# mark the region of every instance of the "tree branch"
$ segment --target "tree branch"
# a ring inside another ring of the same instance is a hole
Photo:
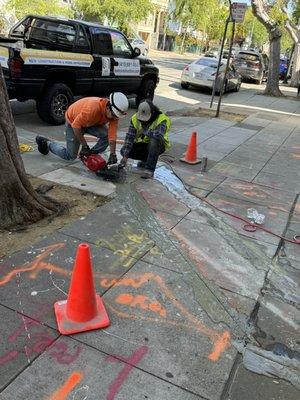
[[[271,18],[269,16],[267,12],[268,7],[268,3],[267,0],[252,0],[251,2],[253,13],[257,18],[267,29],[268,30],[274,29],[277,25],[276,21],[275,21]]]

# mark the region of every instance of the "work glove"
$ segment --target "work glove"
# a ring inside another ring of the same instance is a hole
[[[109,165],[114,164],[116,164],[118,161],[116,154],[112,153],[111,153],[108,160],[107,164]]]
[[[88,145],[84,145],[84,147],[83,145],[79,154],[80,157],[86,157],[92,154],[92,152],[89,146]]]

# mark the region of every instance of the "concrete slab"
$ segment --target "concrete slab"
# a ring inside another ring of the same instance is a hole
[[[217,187],[213,192],[227,196],[265,206],[289,213],[295,198],[294,194],[280,190],[270,188],[265,186],[247,182],[242,180],[237,180],[228,178]]]
[[[256,125],[262,127],[264,127],[270,124],[270,121],[264,118],[258,118],[257,114],[254,116],[251,115],[249,116],[243,120],[243,123],[252,125]]]
[[[299,337],[300,317],[300,311],[294,306],[283,301],[279,298],[277,298],[275,292],[270,292],[265,294],[260,303],[256,321],[257,330],[255,337],[262,347],[271,350],[275,344],[280,344],[288,347],[292,351],[299,351],[300,349]]]
[[[111,326],[104,332],[99,330],[85,334],[76,335],[76,339],[106,353],[123,354],[126,347],[126,356],[134,351],[138,347],[144,345],[149,346],[149,351],[146,357],[140,361],[139,366],[142,370],[195,393],[209,399],[219,399],[234,359],[236,353],[229,343],[223,343],[221,351],[216,353],[216,340],[224,340],[228,334],[221,324],[214,324],[201,307],[195,296],[193,288],[185,282],[184,277],[180,274],[140,262],[104,296],[104,300],[108,307],[111,317]]]
[[[116,187],[113,183],[107,182],[100,179],[93,173],[89,171],[76,168],[69,167],[61,168],[54,171],[43,174],[38,177],[44,179],[64,185],[87,191],[106,197],[111,196],[115,193]]]
[[[292,176],[291,175],[289,179],[283,179],[282,177],[272,173],[266,172],[265,173],[263,169],[255,178],[253,182],[256,183],[271,187],[272,188],[286,191],[291,192],[296,194],[300,192],[300,185],[299,181],[295,181],[294,177]]]
[[[156,211],[155,214],[158,219],[162,224],[165,229],[169,230],[171,229],[175,226],[181,221],[182,217],[178,216],[165,212],[160,211]]]
[[[39,176],[71,165],[72,162],[63,160],[51,155],[47,156],[42,155],[36,151],[32,152],[22,153],[22,157],[24,164],[26,172],[31,175],[35,176]]]
[[[163,399],[176,400],[184,399],[193,400],[202,398],[192,394],[174,385],[147,373],[140,369],[142,361],[147,364],[153,350],[146,345],[136,346],[132,352],[123,346],[119,353],[114,350],[111,356],[79,343],[67,337],[61,337],[38,360],[28,368],[2,393],[1,397],[8,400],[39,399],[61,399],[65,398],[98,400],[111,399],[130,399],[134,400],[147,399]],[[61,358],[58,353],[58,349],[68,349],[68,358],[64,364],[58,362]]]
[[[0,303],[12,309],[23,313],[33,318],[36,313],[41,309],[45,311],[40,318],[41,321],[56,329],[56,322],[53,310],[53,305],[55,301],[66,299],[69,287],[70,278],[73,268],[77,247],[80,242],[73,238],[58,233],[50,237],[45,239],[5,259],[1,267],[0,274]],[[136,261],[130,254],[122,255],[106,248],[90,245],[91,249],[95,284],[96,291],[101,294],[108,289],[99,286],[101,281],[117,279],[129,270]]]
[[[203,189],[201,190],[209,191],[214,190],[220,183],[224,181],[224,176],[212,173],[210,171],[206,173],[202,173],[191,166],[185,168],[181,167],[174,166],[174,171],[185,184],[194,188]]]
[[[284,232],[289,214],[285,212],[263,206],[257,204],[253,207],[253,203],[219,194],[215,193],[211,193],[208,197],[208,200],[216,206],[223,210],[244,218],[247,219],[247,208],[256,208],[259,213],[264,214],[266,218],[264,226],[280,235]],[[243,229],[245,222],[241,221],[230,216],[222,215],[228,224],[236,229],[241,235],[254,238],[260,241],[276,245],[278,245],[280,239],[270,234],[258,229],[256,232],[248,232]]]
[[[256,160],[263,161],[267,162],[274,154],[277,150],[279,146],[266,145],[266,144],[258,146],[257,144],[251,143],[251,144],[247,142],[247,143],[243,144],[236,149],[232,152],[232,156],[236,156],[240,158],[248,158]]]
[[[60,232],[78,239],[82,241],[87,241],[94,244],[100,248],[108,248],[122,260],[131,257],[138,259],[144,255],[148,250],[154,246],[154,242],[150,240],[146,231],[142,229],[139,222],[127,206],[129,205],[116,200],[111,201],[87,216],[84,221],[84,225],[80,220],[61,229]]]
[[[156,211],[168,212],[168,213],[176,216],[183,217],[189,212],[189,208],[184,204],[174,198],[169,192],[165,190],[164,186],[155,180],[149,181],[142,180],[144,181],[137,182],[136,187],[137,192],[141,194],[144,199],[146,200],[150,207],[152,209]]]
[[[254,165],[252,169],[248,168],[248,167],[237,164],[230,163],[222,161],[223,162],[220,162],[209,171],[216,173],[217,173],[224,176],[225,177],[229,177],[246,180],[247,181],[252,181],[257,175],[261,169],[260,165],[259,167]]]
[[[1,332],[0,353],[0,392],[6,386],[19,374],[51,344],[59,335],[57,332],[43,325],[38,322],[44,310],[37,309],[33,320],[25,315],[17,313],[10,309],[0,305]],[[21,303],[21,311],[23,311]],[[0,397],[4,399],[1,394]]]
[[[299,397],[299,391],[290,384],[282,380],[274,378],[268,378],[264,376],[253,373],[245,369],[240,363],[235,374],[233,382],[226,397],[226,400],[255,400],[264,400],[268,399],[277,400],[297,400]]]
[[[193,261],[201,274],[207,279],[213,282],[220,287],[243,296],[256,300],[260,294],[260,290],[263,285],[265,277],[265,271],[254,267],[251,262],[245,259],[234,250],[226,240],[226,237],[219,233],[213,228],[197,221],[183,220],[172,230],[172,232]]]
[[[252,169],[256,167],[262,169],[265,165],[266,161],[264,160],[257,160],[251,157],[244,157],[238,156],[234,154],[236,152],[231,152],[230,154],[223,158],[222,162],[230,163],[243,166]]]

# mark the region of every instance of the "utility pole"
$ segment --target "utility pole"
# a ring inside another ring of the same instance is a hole
[[[232,22],[232,31],[230,41],[229,51],[223,79],[221,85],[218,103],[216,114],[217,119],[218,118],[220,113],[222,98],[224,91],[224,87],[226,83],[228,71],[232,53],[233,42],[235,33],[235,20],[233,20],[232,15],[232,7],[231,0],[229,0],[230,6],[230,11],[229,22]]]

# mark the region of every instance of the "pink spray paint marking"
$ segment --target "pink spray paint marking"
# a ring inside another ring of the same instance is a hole
[[[107,400],[114,400],[115,396],[119,391],[123,383],[124,383],[132,369],[138,365],[138,364],[148,351],[148,346],[143,346],[138,349],[133,353],[131,357],[127,358],[115,355],[113,356],[111,355],[106,358],[106,361],[115,362],[122,362],[126,363],[121,371],[116,378],[109,387],[109,392],[107,396]]]
[[[7,352],[5,355],[1,356],[0,357],[0,366],[7,363],[8,362],[14,359],[18,356],[18,351],[14,350],[13,351]]]

